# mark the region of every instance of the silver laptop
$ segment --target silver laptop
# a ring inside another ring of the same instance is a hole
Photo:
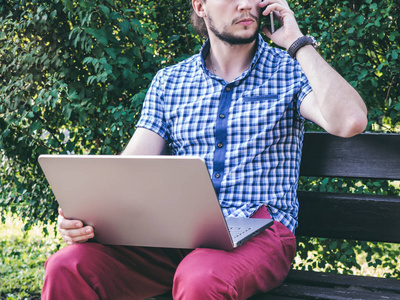
[[[119,245],[194,249],[200,247],[214,248],[228,250],[238,246],[273,224],[271,219],[224,218],[204,160],[197,157],[167,156],[123,156],[101,155],[40,155],[39,162],[59,204],[67,218],[78,219],[94,227],[96,242]]]

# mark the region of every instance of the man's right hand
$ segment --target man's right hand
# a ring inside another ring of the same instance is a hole
[[[94,237],[94,232],[93,227],[89,226],[83,226],[83,222],[79,220],[74,220],[66,219],[60,207],[59,209],[58,224],[58,230],[62,238],[67,244],[71,244],[87,242],[90,239]]]

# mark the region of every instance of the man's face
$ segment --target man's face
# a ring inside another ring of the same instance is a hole
[[[207,0],[205,8],[206,12],[205,21],[208,27],[209,34],[214,34],[216,37],[225,42],[232,45],[243,44],[247,44],[252,42],[257,38],[260,25],[261,10],[258,6],[259,0]]]

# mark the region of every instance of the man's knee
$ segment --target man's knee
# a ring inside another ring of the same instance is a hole
[[[52,255],[48,258],[45,264],[45,270],[46,276],[51,276],[60,274],[60,276],[72,268],[76,268],[76,264],[79,259],[77,253],[81,251],[79,251],[80,246],[76,245],[72,245],[64,248]]]
[[[95,290],[94,286],[97,281],[94,266],[95,261],[97,258],[93,251],[96,246],[94,243],[86,243],[84,244],[75,244],[66,247],[49,257],[45,264],[45,275],[42,293],[42,299],[99,299],[98,294]]]
[[[87,270],[91,273],[92,268],[91,265],[92,263],[96,264],[95,252],[93,248],[97,245],[93,243],[87,243],[83,244],[76,244],[65,247],[48,258],[45,264],[45,278],[58,278],[59,281],[62,278],[67,278],[70,280],[79,274],[79,277],[84,277]]]
[[[231,293],[236,291],[232,289],[229,284],[220,278],[213,269],[207,269],[199,267],[199,268],[188,270],[182,270],[178,267],[177,271],[174,278],[173,289],[173,299],[191,299],[195,300],[210,299],[236,299],[236,297],[232,297]]]
[[[176,271],[173,284],[173,299],[180,299],[237,299],[237,292],[228,281],[229,276],[225,275],[225,270],[221,270],[217,265],[215,259],[219,259],[212,250],[202,249],[204,250],[197,249],[186,257],[179,265]],[[205,255],[209,259],[204,259]]]

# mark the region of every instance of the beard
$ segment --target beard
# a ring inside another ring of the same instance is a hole
[[[258,36],[259,28],[260,30],[260,25],[259,18],[251,14],[249,15],[253,18],[254,18],[257,24],[257,28],[256,29],[252,35],[248,37],[244,37],[236,35],[227,31],[225,26],[224,30],[219,30],[215,27],[213,19],[210,17],[208,17],[209,24],[209,28],[214,34],[214,35],[222,41],[230,45],[238,45],[249,44],[255,41]],[[244,17],[242,16],[237,18],[232,21],[232,26],[238,20]],[[247,29],[247,26],[243,28]]]

